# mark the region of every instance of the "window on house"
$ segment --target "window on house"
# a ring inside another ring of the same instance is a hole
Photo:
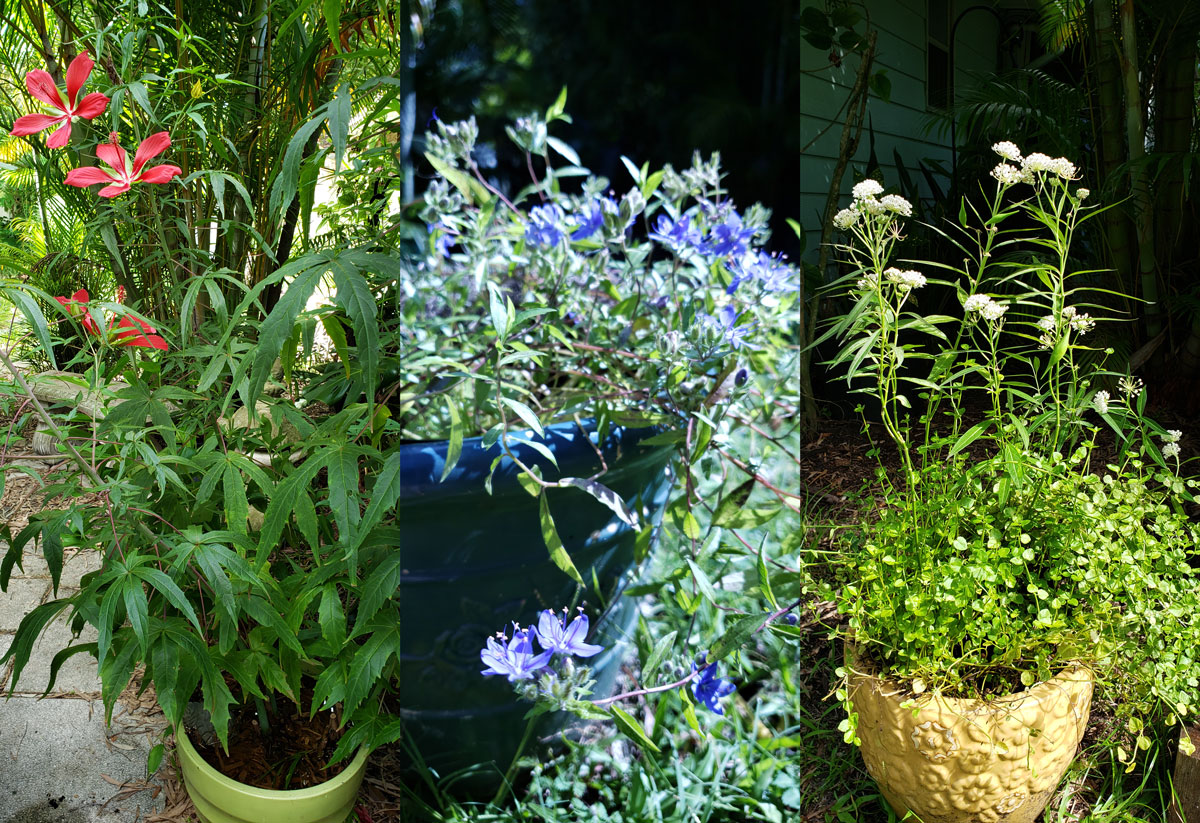
[[[949,38],[951,5],[950,0],[928,0],[926,88],[927,104],[928,109],[944,110],[949,108],[953,100],[953,71],[949,57]]]

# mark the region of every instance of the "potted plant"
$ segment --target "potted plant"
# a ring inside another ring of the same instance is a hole
[[[71,468],[52,477],[52,488],[68,500],[66,509],[40,511],[9,543],[0,564],[0,588],[4,588],[25,547],[37,540],[52,574],[57,597],[27,613],[3,659],[14,662],[11,687],[16,688],[39,634],[53,619],[66,619],[77,637],[54,656],[47,691],[63,661],[79,653],[96,657],[107,714],[133,677],[154,693],[178,739],[189,786],[205,819],[267,820],[266,799],[283,806],[278,820],[334,819],[350,812],[370,749],[401,734],[396,723],[380,712],[383,694],[398,674],[397,592],[385,559],[393,552],[377,513],[395,504],[384,487],[358,480],[388,476],[382,451],[355,443],[347,431],[361,421],[357,409],[314,422],[288,403],[238,402],[240,375],[250,370],[253,338],[264,330],[246,310],[258,293],[216,268],[198,274],[161,300],[168,305],[193,305],[202,291],[207,312],[184,311],[171,328],[155,328],[148,318],[125,305],[121,286],[115,301],[94,299],[84,290],[55,298],[26,283],[5,281],[3,292],[24,314],[41,354],[70,372],[27,376],[6,352],[0,355]],[[48,163],[70,167],[62,182],[82,189],[101,183],[98,194],[133,220],[154,220],[171,186],[202,184],[182,178],[179,166],[151,161],[171,149],[167,131],[153,132],[131,157],[115,132],[93,148],[103,166],[85,166],[61,138],[76,119],[98,116],[110,100],[106,94],[81,95],[93,64],[85,52],[68,67],[65,95],[45,71],[32,71],[26,81],[33,96],[60,110],[60,116],[30,115],[15,124],[18,135],[62,123],[49,142]],[[251,785],[233,792],[256,797],[248,813],[227,809],[221,795],[239,781],[215,776],[195,752],[220,765],[232,739],[240,746],[259,746],[270,764],[288,763],[287,769],[232,775]],[[100,565],[69,592],[57,591],[66,548],[97,553]],[[344,255],[299,257],[301,266],[341,264],[343,275],[354,264],[387,266],[395,260],[384,253],[347,250]],[[83,344],[69,363],[56,363],[52,343],[58,329],[68,329]],[[195,701],[213,739],[185,742],[184,717]],[[358,533],[350,512],[366,512],[371,525]],[[77,407],[64,412],[47,408],[51,388],[55,399]],[[244,300],[240,306],[225,305],[225,289]],[[163,747],[152,749],[150,771],[162,760]],[[125,258],[114,252],[113,269],[124,272]],[[58,313],[48,322],[38,302]],[[276,283],[294,270],[280,269]]]
[[[484,178],[473,160],[474,125],[438,123],[428,158],[439,172],[415,224],[400,214],[343,225],[339,244],[296,256],[252,287],[214,266],[181,280],[163,302],[180,309],[168,328],[121,305],[78,295],[57,302],[27,287],[7,286],[46,352],[57,324],[73,324],[86,346],[73,363],[87,395],[103,402],[93,430],[51,413],[22,376],[23,389],[77,469],[59,480],[70,508],[42,513],[10,541],[1,579],[35,538],[55,570],[64,545],[99,551],[102,565],[75,591],[29,613],[8,652],[17,680],[40,630],[60,613],[98,636],[62,649],[58,661],[80,652],[97,656],[108,710],[138,666],[177,731],[193,694],[204,704],[222,749],[236,725],[279,735],[281,717],[332,718],[329,744],[316,757],[338,763],[411,731],[424,752],[449,751],[442,769],[512,755],[504,731],[522,724],[505,688],[479,689],[479,639],[515,607],[587,603],[609,646],[635,612],[620,595],[629,567],[647,552],[666,506],[670,524],[697,540],[695,476],[725,462],[754,481],[753,454],[742,450],[738,430],[769,440],[790,404],[777,376],[795,354],[787,336],[797,274],[784,260],[760,250],[768,235],[766,209],[738,212],[726,197],[717,157],[680,172],[628,165],[632,188],[619,198],[583,170],[570,147],[548,134],[548,125],[564,119],[565,92],[543,117],[523,118],[511,131],[535,175],[530,187],[510,197]],[[170,149],[170,137],[154,131],[131,162],[114,134],[95,147],[104,167],[75,166],[65,182],[90,187],[162,236],[155,204],[175,187],[213,185],[211,171],[184,176],[145,161]],[[336,356],[315,370],[305,366],[318,325]],[[319,282],[334,285],[327,305],[305,309]],[[297,133],[289,153],[330,116],[330,106]],[[295,185],[296,167],[285,162],[272,194]],[[292,397],[272,402],[264,391],[277,374]],[[611,683],[620,656],[614,651],[598,680]],[[60,312],[48,323],[30,293]],[[584,178],[577,194],[562,189],[574,178]]]
[[[410,261],[399,270],[366,274],[378,313],[373,327],[342,305],[299,312],[316,281],[297,279],[266,324],[320,323],[340,355],[307,382],[305,400],[341,409],[363,404],[373,416],[373,436],[394,443],[401,470],[395,522],[404,562],[398,576],[406,674],[398,683],[394,702],[425,762],[442,770],[483,762],[508,763],[524,725],[521,710],[497,684],[478,681],[478,641],[511,615],[555,604],[586,602],[606,653],[593,662],[599,694],[612,687],[635,608],[621,593],[636,561],[645,557],[669,499],[673,523],[695,536],[693,471],[736,457],[743,445],[735,433],[754,425],[771,438],[787,388],[775,379],[793,357],[788,338],[798,274],[784,259],[764,251],[769,213],[757,205],[741,215],[726,195],[717,156],[679,172],[626,162],[628,190],[617,196],[608,181],[589,175],[572,148],[551,134],[551,126],[568,120],[565,90],[545,114],[520,119],[507,131],[532,175],[526,187],[510,196],[486,178],[475,161],[478,136],[474,121],[439,123],[427,137],[427,158],[438,174],[424,194],[419,223],[406,225]],[[252,383],[281,350],[260,340]],[[755,458],[742,452],[742,472]]]
[[[994,146],[1001,159],[982,209],[963,202],[958,226],[945,233],[965,253],[963,267],[917,262],[917,270],[892,266],[911,206],[869,178],[855,186],[853,202],[835,220],[852,240],[841,248],[855,270],[839,283],[849,287],[854,306],[826,332],[844,342],[834,360],[878,402],[879,419],[867,428],[881,455],[894,451],[898,465],[882,463],[864,492],[862,523],[837,530],[834,540],[837,584],[820,583],[849,621],[844,688],[846,740],[861,744],[864,762],[897,815],[910,810],[926,821],[1031,821],[1040,814],[1074,755],[1088,717],[1093,687],[1111,703],[1134,748],[1117,748],[1122,762],[1149,746],[1152,724],[1194,717],[1200,665],[1192,652],[1197,641],[1196,529],[1181,505],[1195,499],[1195,482],[1179,478],[1179,431],[1165,431],[1145,416],[1146,394],[1137,378],[1101,368],[1106,352],[1090,345],[1103,308],[1093,272],[1076,270],[1069,249],[1081,226],[1104,211],[1084,204],[1089,191],[1075,186],[1076,168],[1066,159],[1028,154],[1007,142]],[[918,302],[936,285],[956,296],[962,312],[952,316],[921,313]]]

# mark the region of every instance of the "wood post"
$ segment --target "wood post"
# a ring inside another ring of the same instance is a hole
[[[1186,755],[1181,749],[1177,754],[1173,778],[1173,786],[1175,797],[1168,811],[1167,819],[1169,823],[1200,823],[1200,723],[1190,726],[1184,726],[1180,732],[1181,741],[1188,734],[1196,750],[1190,755]]]

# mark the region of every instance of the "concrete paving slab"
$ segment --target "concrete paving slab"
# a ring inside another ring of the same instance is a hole
[[[31,652],[30,659],[23,670],[16,692],[38,695],[42,694],[48,684],[51,663],[55,654],[70,645],[81,642],[93,642],[99,637],[92,627],[86,626],[78,640],[73,640],[66,618],[62,616],[48,625]],[[95,694],[100,692],[101,686],[95,658],[87,653],[79,653],[69,658],[60,668],[53,687],[53,693]]]
[[[26,551],[22,553],[21,564],[13,567],[12,577],[17,578],[49,578],[49,568],[40,552]],[[6,548],[0,544],[0,555]]]
[[[101,554],[93,550],[81,550],[76,554],[64,559],[64,564],[60,581],[60,597],[62,588],[79,588],[81,579],[84,574],[99,569],[101,565]]]
[[[129,823],[161,808],[161,800],[154,800],[148,790],[126,796],[119,785],[137,786],[146,783],[146,760],[152,737],[141,728],[132,733],[105,729],[102,704],[78,699],[38,699],[19,696],[0,702],[0,820],[9,823]],[[114,718],[114,727],[119,727],[118,718]]]
[[[7,592],[0,592],[0,631],[15,631],[23,617],[40,603],[50,588],[48,581],[40,579],[14,579],[9,581]]]

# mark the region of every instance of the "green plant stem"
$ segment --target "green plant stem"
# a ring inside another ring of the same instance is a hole
[[[532,718],[527,724],[520,742],[512,760],[505,774],[501,785],[491,802],[490,806],[497,806],[501,801],[506,789],[511,789],[511,785],[517,769],[519,761],[533,733],[536,718]]]

